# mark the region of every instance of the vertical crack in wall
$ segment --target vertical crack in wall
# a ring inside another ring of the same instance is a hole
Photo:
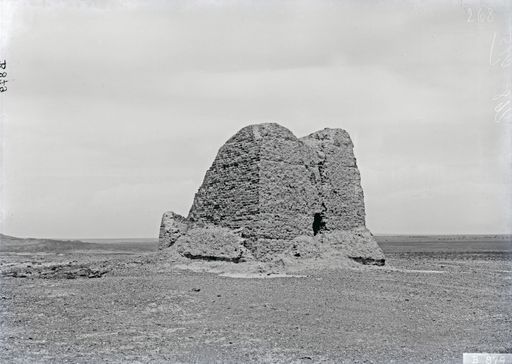
[[[325,167],[326,157],[324,153],[320,150],[305,144],[316,153],[316,159],[312,165],[305,163],[306,169],[310,175],[310,181],[317,191],[319,201],[317,207],[313,213],[314,225],[313,230],[315,235],[320,232],[328,230],[326,226],[325,215],[327,208],[325,202],[326,198],[325,193],[325,186],[328,186],[328,178]],[[317,219],[321,219],[321,222]]]

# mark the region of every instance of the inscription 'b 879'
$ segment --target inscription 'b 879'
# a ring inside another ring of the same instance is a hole
[[[9,82],[4,78],[7,76],[7,72],[3,71],[6,69],[6,60],[2,60],[4,61],[0,62],[0,92],[4,92],[7,91],[7,87],[5,85],[6,82]]]

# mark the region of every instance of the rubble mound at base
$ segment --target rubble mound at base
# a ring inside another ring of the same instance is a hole
[[[365,228],[360,228],[347,231],[338,231],[310,236],[299,236],[291,240],[262,239],[255,241],[244,239],[239,232],[216,226],[189,227],[186,233],[181,235],[174,244],[166,248],[167,253],[193,260],[206,261],[222,261],[235,263],[254,262],[273,263],[282,260],[289,265],[306,260],[347,259],[360,263],[382,266],[385,261],[384,254],[369,231]]]

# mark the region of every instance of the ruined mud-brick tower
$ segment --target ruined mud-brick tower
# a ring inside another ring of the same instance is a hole
[[[384,264],[384,257],[381,250],[365,226],[365,209],[360,177],[353,151],[353,144],[347,132],[341,129],[323,129],[300,139],[294,136],[291,131],[275,123],[268,123],[247,126],[230,138],[220,149],[194,199],[192,207],[187,218],[171,213],[164,214],[160,237],[160,247],[172,246],[181,237],[189,236],[194,227],[204,229],[216,227],[224,229],[224,236],[230,231],[254,259],[267,259],[272,255],[288,250],[298,240],[314,243],[319,241],[337,247],[349,257],[363,263]]]

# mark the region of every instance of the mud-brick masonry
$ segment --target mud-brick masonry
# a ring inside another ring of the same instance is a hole
[[[299,139],[289,130],[275,123],[265,123],[245,127],[228,140],[220,149],[195,197],[187,219],[169,211],[163,215],[160,233],[160,248],[174,247],[183,255],[191,258],[227,260],[231,261],[256,260],[266,261],[286,251],[292,251],[294,245],[312,244],[320,250],[323,246],[335,249],[347,257],[363,263],[384,265],[384,255],[372,235],[365,227],[365,207],[360,175],[353,151],[353,144],[348,133],[341,129],[324,129]],[[296,252],[292,255],[298,259],[302,256]]]

